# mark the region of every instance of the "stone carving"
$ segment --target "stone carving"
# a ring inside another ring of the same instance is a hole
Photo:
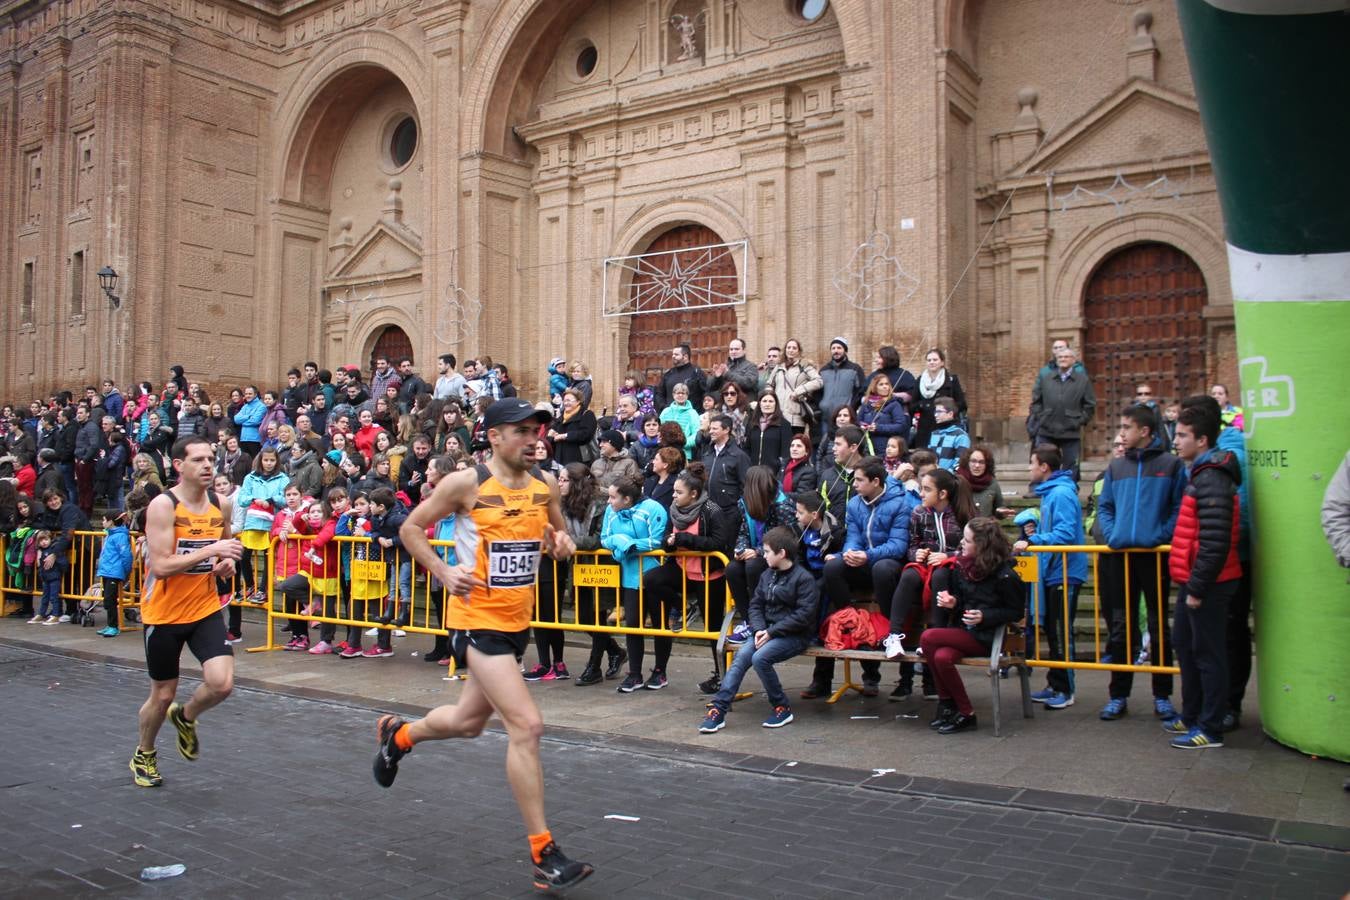
[[[696,58],[699,54],[696,43],[696,32],[698,23],[705,18],[706,10],[692,17],[687,15],[679,14],[672,16],[669,23],[679,37],[681,54],[675,58],[677,62]]]

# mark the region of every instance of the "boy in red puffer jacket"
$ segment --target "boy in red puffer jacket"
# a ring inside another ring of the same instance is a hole
[[[1188,399],[1178,419],[1173,450],[1188,465],[1189,475],[1173,535],[1169,567],[1172,581],[1178,585],[1172,637],[1181,674],[1183,701],[1181,715],[1163,721],[1164,730],[1175,735],[1170,745],[1179,749],[1206,749],[1222,746],[1222,721],[1227,708],[1228,682],[1226,644],[1227,609],[1238,588],[1242,572],[1237,553],[1239,537],[1239,502],[1236,488],[1241,482],[1241,470],[1235,454],[1214,448],[1222,424],[1216,402],[1192,404]]]

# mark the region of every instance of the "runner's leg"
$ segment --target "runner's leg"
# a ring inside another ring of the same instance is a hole
[[[196,721],[202,713],[224,701],[232,693],[234,669],[234,659],[232,655],[220,655],[209,658],[202,663],[203,680],[183,707],[183,713],[188,720]]]
[[[539,744],[543,731],[543,719],[520,673],[517,661],[509,654],[488,656],[470,645],[467,652],[472,677],[470,683],[480,686],[483,695],[503,720],[509,739],[506,762],[507,776],[529,835],[540,834],[547,830],[543,798],[543,773],[539,755]]]
[[[152,680],[149,696],[139,711],[139,749],[146,752],[154,751],[157,734],[165,719],[167,711],[175,696],[178,684],[178,678],[167,680]]]

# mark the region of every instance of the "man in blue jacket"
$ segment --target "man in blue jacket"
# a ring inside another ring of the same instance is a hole
[[[1126,446],[1125,456],[1111,461],[1105,475],[1098,506],[1098,523],[1108,546],[1115,550],[1148,549],[1170,542],[1186,483],[1185,467],[1177,457],[1164,451],[1157,433],[1158,423],[1153,411],[1142,405],[1131,405],[1120,416],[1120,432]],[[1103,554],[1099,566],[1099,580],[1111,621],[1108,650],[1113,661],[1126,664],[1135,660],[1140,646],[1137,628],[1132,628],[1139,595],[1144,596],[1151,658],[1155,665],[1172,665],[1171,635],[1165,633],[1166,610],[1161,608],[1171,589],[1165,557],[1151,553]],[[1099,715],[1102,720],[1116,720],[1127,714],[1127,700],[1133,686],[1133,671],[1113,672],[1109,689],[1110,699]],[[1170,699],[1174,677],[1159,673],[1152,676],[1155,715],[1166,720],[1177,715]]]
[[[897,586],[908,546],[911,503],[903,489],[889,480],[881,457],[869,456],[859,461],[853,469],[852,495],[846,506],[846,535],[842,553],[827,555],[821,588],[833,611],[851,604],[853,590],[871,588],[873,595],[886,613]],[[805,700],[829,695],[834,667],[834,659],[817,658],[811,684],[800,694]],[[863,696],[874,697],[879,693],[880,662],[863,662]]]
[[[1014,552],[1023,553],[1029,545],[1075,546],[1085,544],[1083,517],[1073,470],[1063,468],[1063,458],[1059,449],[1052,445],[1040,445],[1032,450],[1028,464],[1029,480],[1040,501],[1039,525],[1034,533],[1014,544]],[[1048,643],[1049,660],[1070,660],[1074,659],[1073,624],[1076,616],[1079,591],[1087,576],[1087,560],[1083,553],[1068,554],[1043,552],[1037,554],[1045,596],[1045,610],[1041,629]],[[1066,708],[1074,703],[1075,687],[1073,669],[1047,668],[1047,688],[1032,694],[1032,700],[1045,704],[1050,709]]]

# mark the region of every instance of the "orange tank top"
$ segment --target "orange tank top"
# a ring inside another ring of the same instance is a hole
[[[186,624],[196,622],[220,610],[220,604],[212,571],[213,559],[207,559],[185,572],[159,579],[147,572],[142,604],[142,617],[145,624]],[[208,508],[200,513],[188,510],[171,491],[166,493],[174,503],[174,553],[185,554],[218,541],[224,534],[225,520],[221,510],[214,500],[214,495],[208,495]]]
[[[463,563],[472,560],[474,575],[486,585],[470,590],[467,604],[461,596],[450,598],[447,624],[450,629],[516,632],[528,629],[535,604],[536,581],[545,529],[549,522],[550,489],[538,469],[533,469],[528,483],[520,489],[512,489],[498,481],[485,465],[476,466],[479,482],[477,499],[470,514],[456,516],[455,534],[457,558]]]

